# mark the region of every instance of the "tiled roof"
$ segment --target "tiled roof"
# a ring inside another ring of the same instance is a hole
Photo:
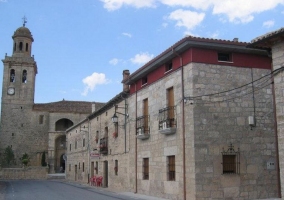
[[[92,102],[76,101],[70,101],[62,100],[62,101],[47,103],[38,104],[34,104],[33,109],[33,110],[38,111],[57,112],[61,112],[80,113],[88,114],[92,113]]]
[[[278,29],[278,30],[267,33],[252,40],[248,47],[265,48],[271,48],[271,45],[273,45],[274,41],[281,40],[283,40],[284,32],[284,28],[283,28]]]

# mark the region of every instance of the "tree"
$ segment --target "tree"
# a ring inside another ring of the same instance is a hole
[[[14,153],[11,147],[12,146],[7,146],[7,148],[5,148],[4,155],[4,161],[6,165],[10,166],[11,162],[14,161]]]
[[[43,166],[47,166],[47,164],[45,160],[46,160],[45,153],[44,151],[41,158],[41,165]]]
[[[24,165],[25,166],[27,166],[30,160],[30,159],[27,153],[24,153],[22,157],[21,159],[20,157],[20,159]]]

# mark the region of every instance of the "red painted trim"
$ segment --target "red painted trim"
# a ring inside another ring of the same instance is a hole
[[[265,56],[235,52],[232,52],[232,62],[222,62],[218,61],[218,55],[219,51],[212,49],[191,48],[181,54],[184,66],[191,62],[195,63],[199,63],[219,65],[238,67],[247,68],[271,69],[271,58]],[[148,74],[147,79],[147,84],[142,85],[142,81],[141,79],[134,83],[130,85],[130,94],[133,94],[135,91],[135,83],[137,91],[143,89],[143,87],[147,86],[153,83],[176,70],[180,68],[180,58],[176,56],[172,60],[172,70],[165,72],[165,64],[162,65]]]

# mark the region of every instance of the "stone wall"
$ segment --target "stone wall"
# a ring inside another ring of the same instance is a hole
[[[282,197],[284,193],[284,183],[283,185],[284,179],[284,145],[283,147],[284,141],[284,122],[283,124],[284,118],[284,95],[283,91],[284,85],[284,75],[283,71],[279,73],[274,77],[275,102],[276,106],[276,116],[277,124],[278,140],[279,156],[280,164],[279,162],[280,168],[280,176],[282,184],[281,183],[281,187]],[[284,66],[284,42],[280,42],[275,44],[272,48],[273,64],[273,70],[276,70]]]
[[[47,177],[48,168],[46,167],[28,167],[24,168],[4,168],[0,169],[0,179],[4,180],[19,179],[46,179]]]

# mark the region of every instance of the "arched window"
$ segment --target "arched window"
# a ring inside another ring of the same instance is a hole
[[[28,43],[26,43],[26,51],[28,51]]]
[[[10,71],[10,82],[15,82],[15,71],[16,70],[12,69]]]
[[[16,49],[16,43],[14,43],[14,49],[13,49],[15,53]]]
[[[22,83],[26,83],[27,81],[27,70],[23,70],[22,79]]]
[[[23,45],[23,43],[21,41],[19,45],[19,50],[22,51]]]

